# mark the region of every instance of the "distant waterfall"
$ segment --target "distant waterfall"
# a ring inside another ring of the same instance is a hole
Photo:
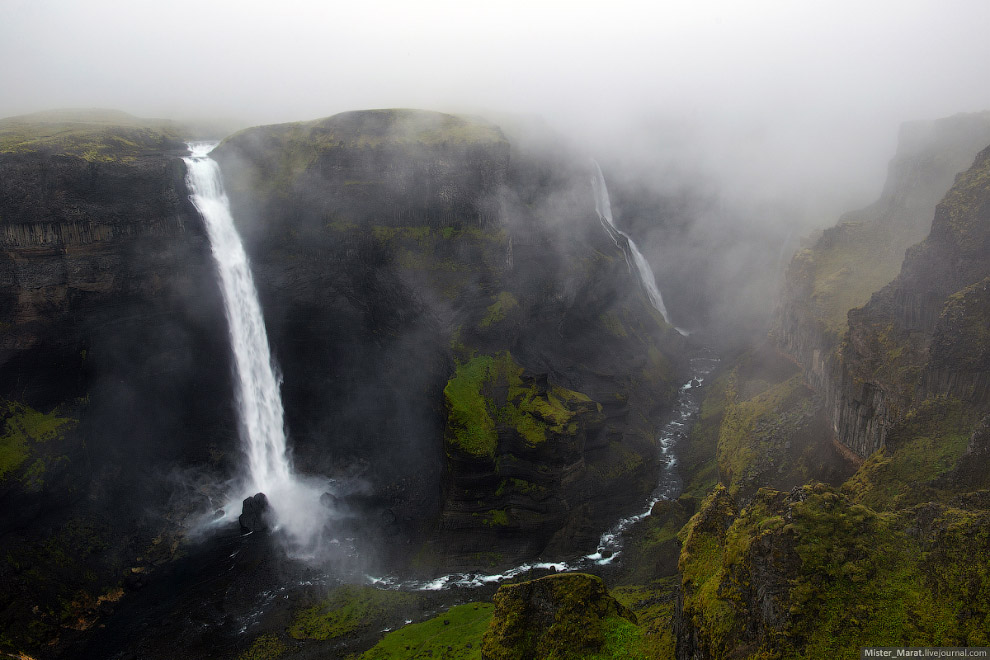
[[[187,185],[192,193],[191,200],[204,219],[219,274],[237,376],[236,393],[241,435],[247,457],[248,475],[241,497],[264,491],[272,507],[277,523],[299,542],[312,541],[311,529],[321,527],[314,518],[321,515],[319,502],[320,488],[303,483],[293,472],[287,451],[279,377],[273,364],[260,305],[244,247],[234,225],[227,196],[223,188],[218,164],[207,155],[216,143],[189,143],[191,156],[184,158],[187,168]]]
[[[616,227],[613,220],[608,190],[601,170],[597,162],[593,161],[595,172],[592,179],[596,209],[603,227],[615,243],[623,252],[629,265],[635,267],[641,283],[652,305],[662,316],[669,325],[673,325],[670,320],[660,292],[656,283],[654,274],[649,264],[638,248],[633,239]],[[688,333],[675,327],[683,335]]]

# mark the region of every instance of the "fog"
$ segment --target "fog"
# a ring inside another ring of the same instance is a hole
[[[430,109],[540,114],[570,134],[581,134],[597,152],[607,145],[641,153],[690,143],[709,167],[745,157],[749,175],[777,172],[783,185],[802,185],[826,175],[834,185],[859,186],[859,194],[876,188],[901,121],[990,108],[990,48],[983,31],[990,22],[990,5],[979,0],[785,2],[781,0],[682,2],[423,2],[379,1],[344,3],[294,0],[278,3],[179,0],[167,4],[121,0],[5,0],[0,11],[0,117],[58,107],[112,107],[143,116],[192,117],[223,116],[255,124],[307,119],[365,107],[420,107]]]
[[[730,325],[742,324],[759,333],[773,298],[773,283],[799,241],[878,197],[902,122],[990,109],[990,45],[983,32],[990,23],[990,5],[980,0],[944,0],[793,2],[780,0],[672,2],[404,2],[390,0],[338,3],[295,0],[279,3],[180,0],[167,4],[114,0],[6,0],[0,9],[0,117],[55,108],[113,107],[143,117],[217,121],[230,127],[311,119],[362,108],[408,107],[484,115],[503,125],[542,127],[568,141],[575,156],[597,158],[616,194],[616,222],[634,236],[670,294],[675,315],[698,325],[713,319],[690,318],[692,294],[675,289],[690,267],[713,270],[711,291],[728,281],[752,289],[744,295],[736,290],[708,303]],[[642,204],[652,198],[663,213]]]

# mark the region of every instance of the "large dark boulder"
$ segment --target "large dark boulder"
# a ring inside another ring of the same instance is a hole
[[[271,512],[269,503],[265,494],[260,492],[252,496],[250,496],[244,499],[242,505],[242,512],[238,519],[242,531],[249,532],[258,532],[267,531],[270,526],[270,518]]]

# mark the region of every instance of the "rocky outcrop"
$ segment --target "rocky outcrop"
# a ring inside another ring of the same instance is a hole
[[[632,657],[627,655],[613,655],[617,650],[613,629],[621,626],[635,627],[635,615],[609,595],[602,580],[592,575],[576,573],[550,576],[528,582],[500,587],[494,598],[495,607],[489,627],[483,638],[481,657],[487,660],[524,660],[530,658],[544,658],[579,659],[600,653],[605,657]]]
[[[900,148],[881,199],[869,209],[846,216],[838,227],[826,231],[813,248],[797,253],[789,270],[784,302],[775,317],[774,332],[781,346],[800,362],[809,382],[823,398],[824,411],[839,442],[863,457],[883,446],[888,432],[914,399],[942,394],[959,395],[975,400],[986,397],[986,379],[980,372],[948,370],[937,348],[929,361],[928,349],[936,332],[953,335],[949,325],[974,313],[962,311],[980,306],[974,293],[949,305],[949,297],[981,281],[986,274],[986,248],[981,237],[980,184],[985,153],[979,155],[973,168],[959,178],[937,208],[928,239],[908,251],[897,279],[903,249],[919,238],[927,217],[967,155],[990,139],[987,115],[963,115],[928,124],[909,125],[902,131]],[[890,284],[870,298],[871,294],[891,280]]]
[[[684,545],[681,556],[682,596],[678,617],[678,659],[785,657],[825,657],[873,643],[909,639],[920,645],[940,643],[962,646],[984,644],[989,613],[983,599],[989,547],[981,527],[987,522],[986,497],[962,497],[948,505],[929,503],[910,508],[896,515],[880,515],[821,484],[796,488],[788,493],[762,489],[744,511],[738,511],[724,490],[716,490],[682,532]]]

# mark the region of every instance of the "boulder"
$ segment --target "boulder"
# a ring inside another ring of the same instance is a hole
[[[243,532],[250,532],[267,531],[269,527],[270,506],[265,493],[258,493],[253,496],[248,497],[243,500],[242,508],[242,512],[238,519]]]

